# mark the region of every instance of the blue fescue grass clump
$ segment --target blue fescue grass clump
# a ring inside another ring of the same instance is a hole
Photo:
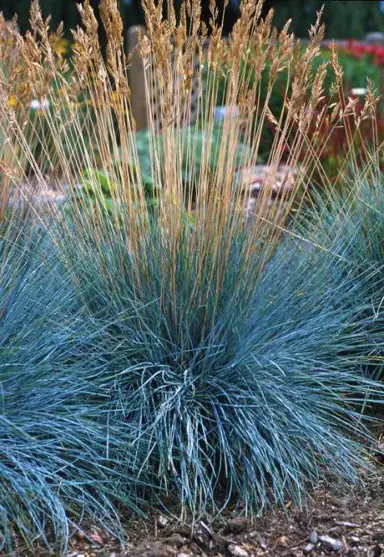
[[[225,42],[215,9],[210,22],[212,40],[207,51],[199,0],[187,2],[180,21],[170,9],[168,21],[162,21],[162,3],[144,2],[148,34],[139,41],[137,53],[143,57],[150,143],[146,169],[142,168],[131,106],[122,26],[116,1],[101,3],[100,15],[106,31],[107,49],[100,48],[97,20],[88,1],[80,5],[82,28],[74,31],[73,56],[69,63],[51,49],[62,30],[50,35],[36,2],[31,5],[31,35],[16,37],[30,81],[17,88],[21,70],[17,65],[9,80],[0,80],[0,124],[13,147],[11,164],[3,165],[13,184],[27,163],[43,189],[62,179],[74,188],[85,175],[90,181],[63,211],[54,206],[55,223],[40,246],[27,245],[21,253],[7,241],[3,256],[0,325],[0,365],[2,437],[0,443],[0,513],[4,542],[9,548],[14,530],[26,541],[56,542],[55,550],[65,552],[71,526],[79,528],[86,516],[117,532],[120,507],[141,511],[140,494],[147,503],[172,497],[197,516],[209,511],[216,512],[236,500],[252,513],[274,501],[285,507],[286,497],[301,505],[309,489],[326,476],[349,483],[357,478],[370,439],[361,417],[362,409],[381,398],[382,386],[362,374],[371,331],[366,327],[367,289],[375,287],[378,270],[338,265],[344,254],[334,249],[319,248],[318,236],[299,243],[300,230],[282,240],[289,213],[325,146],[312,131],[313,121],[328,134],[350,119],[352,104],[322,104],[326,66],[312,72],[324,32],[319,13],[304,54],[286,25],[277,38],[270,13],[263,21],[261,2],[245,1],[230,40]],[[269,158],[271,173],[261,187],[252,219],[245,218],[244,203],[252,176],[238,169],[253,169],[257,162],[263,126],[272,123],[275,135]],[[38,114],[50,134],[33,131],[9,104],[14,92],[16,100],[45,97],[52,109]],[[280,71],[288,71],[284,111],[278,122],[269,101],[260,98],[260,80],[265,73],[270,94]],[[223,105],[238,108],[238,116],[224,118],[219,136],[215,131],[214,110],[218,96],[216,76],[231,64]],[[277,187],[277,171],[289,143],[289,165],[299,167],[293,187]],[[337,60],[331,58],[336,77],[335,96],[344,99]],[[198,81],[196,126],[194,122],[192,77]],[[208,70],[207,95],[200,92],[204,68]],[[79,107],[89,107],[91,118],[85,126]],[[373,93],[368,87],[366,112],[374,105]],[[148,183],[153,184],[154,204],[147,203]],[[200,123],[204,129],[204,150],[197,129]],[[184,187],[193,175],[193,187]]]
[[[126,508],[140,513],[146,504],[167,493],[197,514],[220,509],[236,499],[250,512],[263,509],[271,500],[283,505],[287,497],[302,505],[308,489],[328,475],[347,483],[358,479],[358,466],[365,465],[364,451],[371,438],[362,423],[361,408],[379,399],[381,387],[361,374],[368,339],[365,324],[366,279],[336,263],[332,252],[288,238],[268,257],[264,243],[258,248],[248,230],[228,216],[227,241],[200,244],[204,217],[193,224],[180,216],[178,242],[155,220],[150,221],[137,252],[133,251],[127,231],[128,214],[122,211],[121,221],[113,223],[106,212],[98,221],[97,235],[92,221],[73,219],[69,225],[30,233],[28,226],[4,231],[1,241],[1,333],[0,527],[3,548],[13,551],[14,534],[27,545],[37,540],[64,553],[71,534],[89,519],[120,535],[119,514]]]
[[[27,545],[37,540],[64,553],[71,533],[88,520],[97,521],[116,535],[120,534],[119,513],[126,508],[138,513],[148,504],[168,493],[196,514],[219,510],[235,500],[244,504],[247,511],[260,511],[272,500],[283,505],[288,498],[301,505],[309,489],[328,476],[348,484],[358,479],[358,467],[366,466],[365,451],[371,440],[362,420],[361,409],[381,399],[382,386],[363,375],[367,355],[377,354],[380,335],[367,327],[376,285],[381,285],[380,263],[367,265],[367,257],[352,265],[353,241],[336,242],[327,248],[316,218],[306,223],[307,241],[289,235],[275,248],[254,235],[237,215],[227,211],[222,240],[215,239],[211,216],[203,211],[190,221],[181,212],[168,230],[162,220],[137,221],[141,231],[140,242],[133,250],[128,211],[123,206],[117,222],[104,211],[95,222],[84,210],[51,229],[39,228],[32,235],[27,225],[5,229],[1,241],[0,388],[0,528],[3,546],[11,551],[15,532]],[[357,237],[362,218],[354,221],[344,199],[345,219]],[[324,225],[330,240],[336,236]]]
[[[135,432],[133,445],[144,458],[140,466],[141,472],[156,471],[158,486],[197,514],[224,506],[234,499],[243,503],[248,511],[261,510],[272,500],[282,504],[287,496],[301,505],[308,489],[328,474],[347,483],[357,479],[359,466],[364,464],[363,449],[370,436],[361,423],[361,407],[379,398],[380,386],[363,377],[361,355],[367,337],[356,317],[356,308],[340,303],[358,292],[362,285],[338,268],[331,257],[318,258],[313,247],[299,249],[297,242],[286,241],[266,265],[265,248],[260,241],[260,249],[250,248],[257,239],[247,236],[247,230],[230,226],[227,237],[210,245],[204,240],[205,255],[199,253],[199,226],[180,221],[177,247],[157,223],[151,223],[137,253],[132,250],[124,225],[98,221],[97,236],[92,243],[83,226],[63,242],[82,292],[83,300],[103,334],[103,342],[98,345],[99,357],[106,367],[95,375],[95,384],[110,395],[105,407],[111,423],[118,423]],[[359,352],[351,356],[351,346]]]
[[[309,213],[303,215],[299,229],[301,235],[320,248],[317,253],[324,251],[328,252],[339,272],[352,277],[362,285],[359,295],[348,297],[345,303],[356,308],[356,319],[364,320],[364,328],[366,332],[366,342],[365,349],[366,369],[375,376],[383,377],[384,365],[384,178],[378,164],[373,163],[360,172],[357,172],[345,182],[341,192],[326,191],[326,195],[315,195],[314,206]],[[332,281],[337,274],[333,272],[328,279]]]
[[[15,547],[33,546],[34,542],[54,548],[55,554],[64,554],[71,535],[88,520],[101,525],[116,535],[121,535],[116,504],[140,512],[140,493],[144,488],[144,482],[140,483],[127,447],[122,451],[124,431],[109,423],[101,409],[107,394],[98,392],[92,384],[84,355],[92,359],[94,332],[81,311],[71,278],[59,261],[48,235],[40,226],[33,234],[27,222],[20,228],[2,223],[0,243],[1,264],[0,369],[0,551],[12,552]]]

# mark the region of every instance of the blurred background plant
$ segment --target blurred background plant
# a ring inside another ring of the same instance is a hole
[[[323,18],[326,24],[326,38],[347,39],[335,45],[343,72],[343,82],[346,96],[360,97],[362,106],[368,77],[374,88],[381,92],[383,81],[383,44],[363,43],[356,39],[362,39],[366,33],[383,30],[384,16],[377,1],[354,2],[330,1],[325,3]],[[264,122],[258,155],[258,163],[268,163],[276,131],[274,120],[278,122],[282,113],[286,94],[287,70],[282,68],[275,77],[272,91],[268,92],[269,70],[268,62],[260,83],[260,102],[264,102],[268,93],[270,115]],[[290,28],[298,35],[306,36],[308,28],[321,4],[316,0],[301,2],[294,0],[283,2],[265,2],[263,9],[264,16],[272,6],[277,8],[277,15],[274,19],[274,24],[280,30],[289,15],[294,18]],[[35,158],[43,169],[45,153],[51,151],[52,139],[49,127],[49,114],[52,108],[42,99],[17,99],[13,97],[10,101],[25,111],[31,102],[33,114],[28,117],[29,125],[33,125],[45,139],[34,146],[30,135],[31,150],[40,149]],[[322,163],[331,178],[337,176],[337,166],[342,158],[347,142],[343,128],[338,128],[327,141],[327,147],[321,152]],[[79,21],[75,0],[63,3],[46,0],[41,3],[42,11],[50,14],[52,26],[58,25],[60,21],[64,21],[66,31]],[[91,103],[85,98],[77,98],[76,106],[83,119],[81,141],[92,145],[92,150],[97,150],[97,138],[91,136],[92,122],[95,116]],[[140,131],[137,137],[140,170],[147,178],[148,199],[153,203],[153,189],[158,186],[151,184],[148,169],[150,140],[146,131]],[[26,32],[30,24],[28,20],[29,2],[10,0],[3,0],[1,7],[8,19],[17,13],[19,26],[22,32]],[[119,3],[125,29],[144,22],[143,11],[139,0]],[[53,51],[65,61],[69,61],[73,41],[71,35],[60,32],[51,37]],[[327,103],[331,97],[330,87],[334,77],[331,62],[331,52],[325,49],[313,61],[315,72],[323,62],[329,62],[324,88]],[[228,33],[239,15],[239,3],[235,1],[229,4],[223,26],[224,33]],[[67,149],[67,157],[73,159],[75,165],[79,152],[79,134],[73,134]],[[226,71],[224,67],[223,77],[218,76],[219,90],[216,101],[218,105],[224,104]],[[205,1],[201,1],[202,19],[208,23],[209,11]],[[383,132],[383,115],[381,114],[376,125],[380,139]],[[108,174],[108,170],[100,166],[101,156],[96,159],[96,170]],[[101,25],[98,34],[105,47],[106,36]],[[91,3],[95,10],[96,17],[100,20],[97,0]],[[183,175],[186,184],[194,181],[195,177]],[[255,77],[249,72],[249,87],[253,86]],[[63,116],[63,121],[73,117],[67,109]],[[371,131],[367,125],[364,133],[368,142]],[[285,145],[285,158],[289,159],[289,146]],[[204,136],[204,129],[196,130],[192,132]],[[180,9],[180,2],[175,2],[176,14]],[[62,91],[57,86],[57,102]],[[203,91],[208,86],[203,77]],[[348,20],[348,27],[341,23]],[[163,13],[168,11],[164,6]],[[108,197],[105,187],[104,194]],[[69,63],[67,70],[71,70]]]
[[[310,26],[313,22],[316,11],[325,5],[324,20],[326,27],[326,38],[342,39],[347,38],[363,39],[367,33],[377,31],[384,32],[384,19],[379,0],[356,0],[350,1],[340,0],[279,0],[266,0],[264,7],[264,16],[272,6],[276,12],[274,23],[280,30],[287,20],[292,18],[292,28],[296,36],[305,37]],[[80,23],[75,0],[41,0],[41,5],[43,12],[46,16],[50,15],[53,28],[63,21],[67,30],[67,35],[70,39],[69,29]],[[17,12],[21,31],[25,32],[29,26],[29,0],[2,0],[1,9],[9,20]],[[121,0],[119,4],[125,27],[144,24],[144,13],[139,0]],[[239,15],[239,0],[230,0],[224,23],[224,32],[229,32]],[[209,16],[209,0],[202,0],[203,18],[208,24]],[[92,0],[91,4],[98,16],[98,0]],[[181,0],[175,0],[176,11],[180,9]]]
[[[376,53],[384,52],[384,47],[354,43],[360,45],[359,52],[366,53],[357,57],[350,47],[350,43],[346,41],[345,46],[334,45],[338,56],[338,62],[342,70],[342,81],[345,95],[353,97],[357,102],[356,110],[361,110],[367,90],[367,86],[369,82],[373,90],[380,92],[382,84],[383,61]],[[286,100],[286,86],[288,75],[286,70],[281,70],[276,78],[272,92],[268,93],[268,81],[270,67],[263,75],[259,85],[261,102],[265,102],[268,96],[270,111],[276,121],[280,120]],[[330,179],[336,177],[338,166],[345,154],[345,148],[348,142],[345,129],[340,127],[335,129],[331,137],[327,139],[327,145],[321,154],[321,162]],[[334,70],[331,63],[332,57],[331,46],[324,48],[320,54],[313,61],[313,68],[316,72],[323,64],[327,64],[327,71],[324,81],[324,106],[334,97],[332,89],[335,77]],[[263,128],[259,154],[260,162],[267,163],[270,155],[276,131],[276,127],[272,121],[267,119]],[[377,125],[377,131],[379,139],[384,139],[384,115],[380,109],[378,114]],[[224,73],[219,80],[218,104],[223,104],[225,86],[227,78]],[[373,144],[372,127],[368,123],[363,132],[365,142]],[[249,88],[254,87],[254,76],[250,70]],[[286,157],[288,157],[289,149],[286,145]],[[225,71],[230,72],[229,66]],[[317,111],[320,115],[321,108]]]
[[[222,127],[216,124],[209,135],[201,128],[191,126],[177,132],[182,140],[186,142],[181,168],[181,175],[184,191],[195,199],[205,150],[209,140],[215,145],[220,144],[223,133]],[[144,187],[148,207],[153,209],[158,206],[159,191],[164,180],[164,176],[161,177],[161,182],[154,182],[150,153],[151,145],[155,142],[161,168],[165,167],[166,150],[164,143],[165,139],[163,134],[155,135],[146,129],[134,133],[138,160],[138,169],[133,160],[124,162],[130,165],[137,181],[141,180]],[[106,207],[110,212],[113,207],[113,192],[117,188],[116,184],[112,184],[110,176],[106,171],[96,169],[93,171],[85,170],[80,177],[80,183],[87,189],[88,198],[94,203],[98,196],[102,196]],[[241,142],[241,138],[235,147],[234,170],[238,169],[242,162],[251,156],[250,148]],[[219,153],[217,149],[211,149],[207,164],[209,172],[214,176],[218,162]],[[188,158],[192,148],[194,149],[195,163],[193,169],[190,168]],[[115,165],[122,164],[121,154]],[[78,195],[82,194],[77,190]]]

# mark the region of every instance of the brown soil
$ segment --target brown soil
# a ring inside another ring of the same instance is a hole
[[[131,520],[126,523],[126,542],[123,550],[117,542],[95,527],[73,537],[66,557],[247,557],[272,556],[281,557],[324,556],[328,555],[345,556],[384,557],[384,469],[380,464],[374,473],[363,472],[363,485],[342,493],[329,488],[319,487],[306,511],[293,508],[288,504],[286,510],[270,510],[263,517],[248,519],[233,510],[213,522],[206,518],[193,526],[170,514],[153,516],[146,520]],[[47,556],[37,549],[31,553],[20,549],[16,556]]]

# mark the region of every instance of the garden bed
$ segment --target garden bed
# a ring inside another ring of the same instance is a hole
[[[285,513],[282,509],[268,511],[265,515],[251,520],[246,518],[238,511],[228,509],[223,516],[212,523],[209,516],[193,525],[186,521],[180,521],[177,510],[166,515],[154,515],[145,520],[127,518],[125,529],[126,533],[125,550],[121,549],[120,545],[105,532],[93,527],[77,534],[71,540],[67,557],[195,557],[252,557],[271,556],[292,557],[332,555],[378,557],[384,555],[384,471],[381,463],[373,472],[362,472],[362,486],[353,488],[348,492],[322,485],[315,492],[307,510],[294,509],[288,502]],[[36,548],[31,554],[20,545],[15,555],[26,557],[38,556],[45,557],[47,553]]]

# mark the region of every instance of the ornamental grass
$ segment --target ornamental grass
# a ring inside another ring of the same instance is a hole
[[[34,1],[31,10],[31,31],[23,37],[7,27],[19,54],[17,64],[9,67],[9,79],[0,78],[0,123],[12,156],[1,166],[9,182],[31,196],[36,182],[43,190],[64,182],[70,190],[68,202],[60,207],[52,204],[49,216],[31,210],[39,225],[24,224],[42,237],[42,248],[33,247],[25,275],[16,264],[8,276],[6,257],[2,261],[16,320],[22,320],[2,357],[0,376],[3,400],[1,417],[7,425],[0,443],[0,485],[6,496],[0,503],[5,544],[10,547],[13,532],[29,543],[42,539],[64,551],[71,532],[80,527],[82,518],[98,519],[116,534],[123,509],[134,511],[168,501],[196,518],[206,512],[215,514],[235,502],[252,514],[272,503],[284,505],[288,498],[302,506],[309,492],[324,478],[347,483],[357,480],[371,441],[361,411],[380,399],[383,387],[362,373],[367,337],[359,309],[347,300],[364,299],[365,282],[355,280],[331,257],[318,258],[319,243],[310,237],[298,248],[295,217],[305,202],[313,174],[321,177],[320,158],[326,140],[337,127],[371,116],[376,98],[371,90],[362,113],[356,114],[356,102],[343,96],[341,70],[334,52],[330,63],[335,75],[332,98],[324,104],[323,83],[328,70],[324,64],[313,70],[324,32],[319,13],[305,50],[289,31],[289,24],[278,34],[272,26],[273,12],[262,18],[262,2],[245,1],[229,39],[222,37],[222,24],[212,1],[209,28],[202,21],[199,1],[186,1],[177,15],[169,2],[165,18],[162,4],[143,0],[147,29],[136,50],[144,66],[150,143],[147,169],[155,186],[150,204],[142,176],[130,101],[128,70],[131,59],[124,54],[123,29],[115,0],[101,0],[100,13],[107,40],[105,49],[100,45],[98,23],[88,0],[79,6],[83,25],[74,31],[71,58],[54,49],[64,30],[51,31]],[[248,194],[237,170],[256,166],[263,129],[268,122],[275,132],[269,159],[271,172],[260,193],[251,219],[243,211]],[[296,184],[275,197],[274,179],[281,162],[297,168]],[[277,117],[268,103],[281,71],[287,72],[284,107]],[[220,83],[220,97],[238,116],[225,118],[218,136],[214,114]],[[22,107],[34,97],[41,108],[32,117]],[[268,70],[267,99],[260,103],[260,83]],[[78,187],[85,175],[93,188]],[[189,188],[185,176],[195,176]]]

